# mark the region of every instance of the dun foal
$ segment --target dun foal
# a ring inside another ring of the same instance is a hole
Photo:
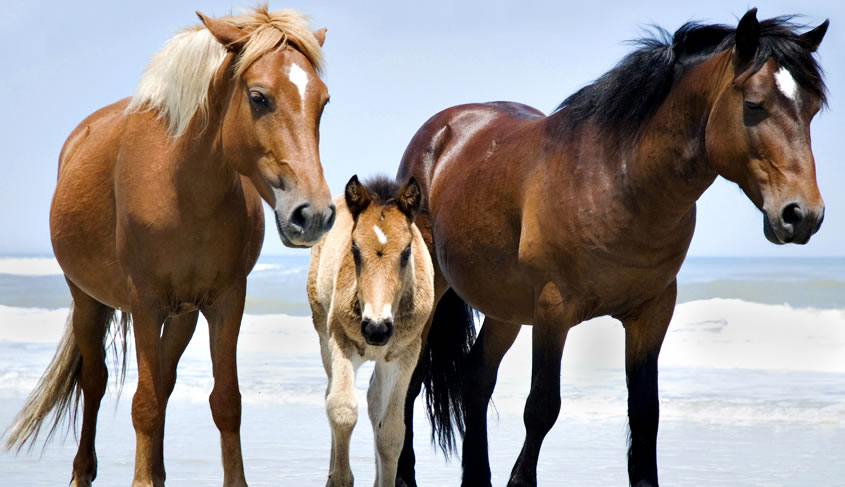
[[[329,379],[326,396],[326,407],[332,430],[332,445],[328,486],[352,486],[353,478],[349,463],[349,440],[357,419],[357,405],[354,383],[356,370],[366,360],[376,361],[367,396],[369,415],[375,436],[376,458],[376,486],[393,487],[404,436],[404,399],[420,353],[422,331],[433,306],[433,269],[427,248],[414,221],[421,202],[420,188],[413,178],[403,186],[384,177],[362,185],[354,175],[347,184],[344,197],[336,199],[337,220],[332,230],[313,248],[307,281],[307,290],[315,327],[319,335],[323,362]]]

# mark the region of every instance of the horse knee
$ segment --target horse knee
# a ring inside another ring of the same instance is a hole
[[[138,389],[133,398],[131,410],[133,426],[135,430],[151,436],[160,426],[163,420],[164,414],[164,406],[163,402],[159,401],[154,393],[148,393],[141,389]]]
[[[214,422],[220,431],[236,431],[240,428],[241,414],[241,396],[237,386],[225,387],[221,387],[215,386],[209,398],[209,402]]]
[[[334,429],[344,431],[351,431],[357,422],[358,411],[357,404],[354,396],[348,397],[341,394],[328,394],[326,402],[326,408],[328,417]]]

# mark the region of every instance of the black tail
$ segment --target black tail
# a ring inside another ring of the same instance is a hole
[[[464,433],[464,417],[465,409],[462,396],[465,366],[465,362],[476,336],[472,309],[451,289],[442,297],[437,306],[418,368],[423,374],[427,414],[432,427],[432,442],[436,442],[448,458],[456,449],[455,427],[462,437]]]

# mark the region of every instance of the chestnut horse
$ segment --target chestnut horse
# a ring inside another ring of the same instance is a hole
[[[420,207],[421,195],[419,185],[412,179],[404,185],[386,178],[377,178],[363,185],[354,175],[347,184],[344,196],[336,199],[338,214],[336,226],[312,249],[307,282],[307,292],[315,328],[319,335],[322,360],[327,374],[326,409],[332,433],[331,455],[327,487],[345,487],[354,484],[349,459],[350,436],[357,421],[355,374],[364,361],[371,360],[376,362],[367,394],[368,412],[375,440],[376,476],[375,487],[394,487],[398,460],[404,440],[404,399],[421,351],[421,336],[433,307],[433,269],[427,247],[413,221]]]
[[[55,418],[51,434],[66,412],[76,415],[81,387],[84,406],[79,448],[73,463],[72,486],[90,485],[96,475],[95,433],[98,410],[107,382],[104,344],[116,310],[123,311],[118,336],[127,334],[131,312],[138,363],[138,386],[132,402],[132,418],[137,437],[133,486],[164,485],[163,443],[165,407],[175,382],[177,363],[194,332],[199,311],[208,319],[214,382],[209,404],[221,436],[224,486],[245,486],[240,440],[241,403],[236,368],[237,341],[244,305],[247,276],[259,254],[264,234],[263,199],[273,208],[282,241],[289,246],[310,247],[332,226],[335,213],[318,155],[318,123],[329,94],[319,76],[325,30],[311,32],[303,16],[289,11],[268,12],[265,5],[243,16],[214,19],[198,14],[204,25],[177,33],[151,61],[134,96],[94,112],[71,133],[60,154],[58,181],[51,209],[51,235],[55,255],[65,274],[74,301],[68,328],[53,360],[13,426],[5,447],[20,447],[37,436],[43,421],[52,412]]]
[[[465,365],[462,411],[465,428],[462,460],[464,485],[490,485],[486,416],[500,361],[513,342],[522,324],[532,324],[533,349],[531,386],[524,413],[526,439],[511,474],[509,486],[535,485],[540,445],[559,415],[561,357],[568,330],[582,321],[609,314],[624,324],[630,436],[628,471],[631,486],[657,485],[656,441],[658,426],[657,362],[660,349],[676,303],[676,275],[686,255],[695,226],[695,202],[719,175],[736,183],[763,214],[764,234],[772,243],[806,243],[822,223],[824,207],[816,182],[809,127],[811,119],[825,102],[825,88],[814,55],[829,22],[800,35],[786,17],[757,22],[755,8],[746,13],[736,27],[688,23],[663,40],[647,39],[613,69],[565,100],[550,117],[519,103],[472,104],[450,108],[429,119],[410,142],[397,175],[401,179],[413,176],[420,182],[426,207],[417,222],[430,243],[435,267],[435,300],[449,290],[486,316]],[[466,329],[466,311],[443,323],[437,309],[427,347],[433,349],[442,345],[431,338],[439,326]],[[414,485],[410,427],[399,472],[404,483]],[[420,370],[409,393],[409,402],[417,394],[425,371]],[[436,427],[451,428],[447,414]]]

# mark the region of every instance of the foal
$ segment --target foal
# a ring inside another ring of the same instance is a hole
[[[337,219],[333,228],[322,241],[313,247],[307,281],[307,291],[315,327],[319,335],[323,362],[329,381],[326,394],[326,407],[332,430],[332,445],[328,486],[352,486],[353,478],[349,463],[349,440],[357,419],[357,404],[354,386],[355,372],[366,359],[376,361],[367,396],[369,415],[375,436],[376,458],[376,486],[393,487],[405,433],[404,416],[404,399],[420,353],[422,331],[433,306],[433,268],[426,245],[414,221],[420,206],[421,191],[413,177],[404,186],[382,177],[362,185],[354,175],[347,184],[344,197],[336,199]]]

